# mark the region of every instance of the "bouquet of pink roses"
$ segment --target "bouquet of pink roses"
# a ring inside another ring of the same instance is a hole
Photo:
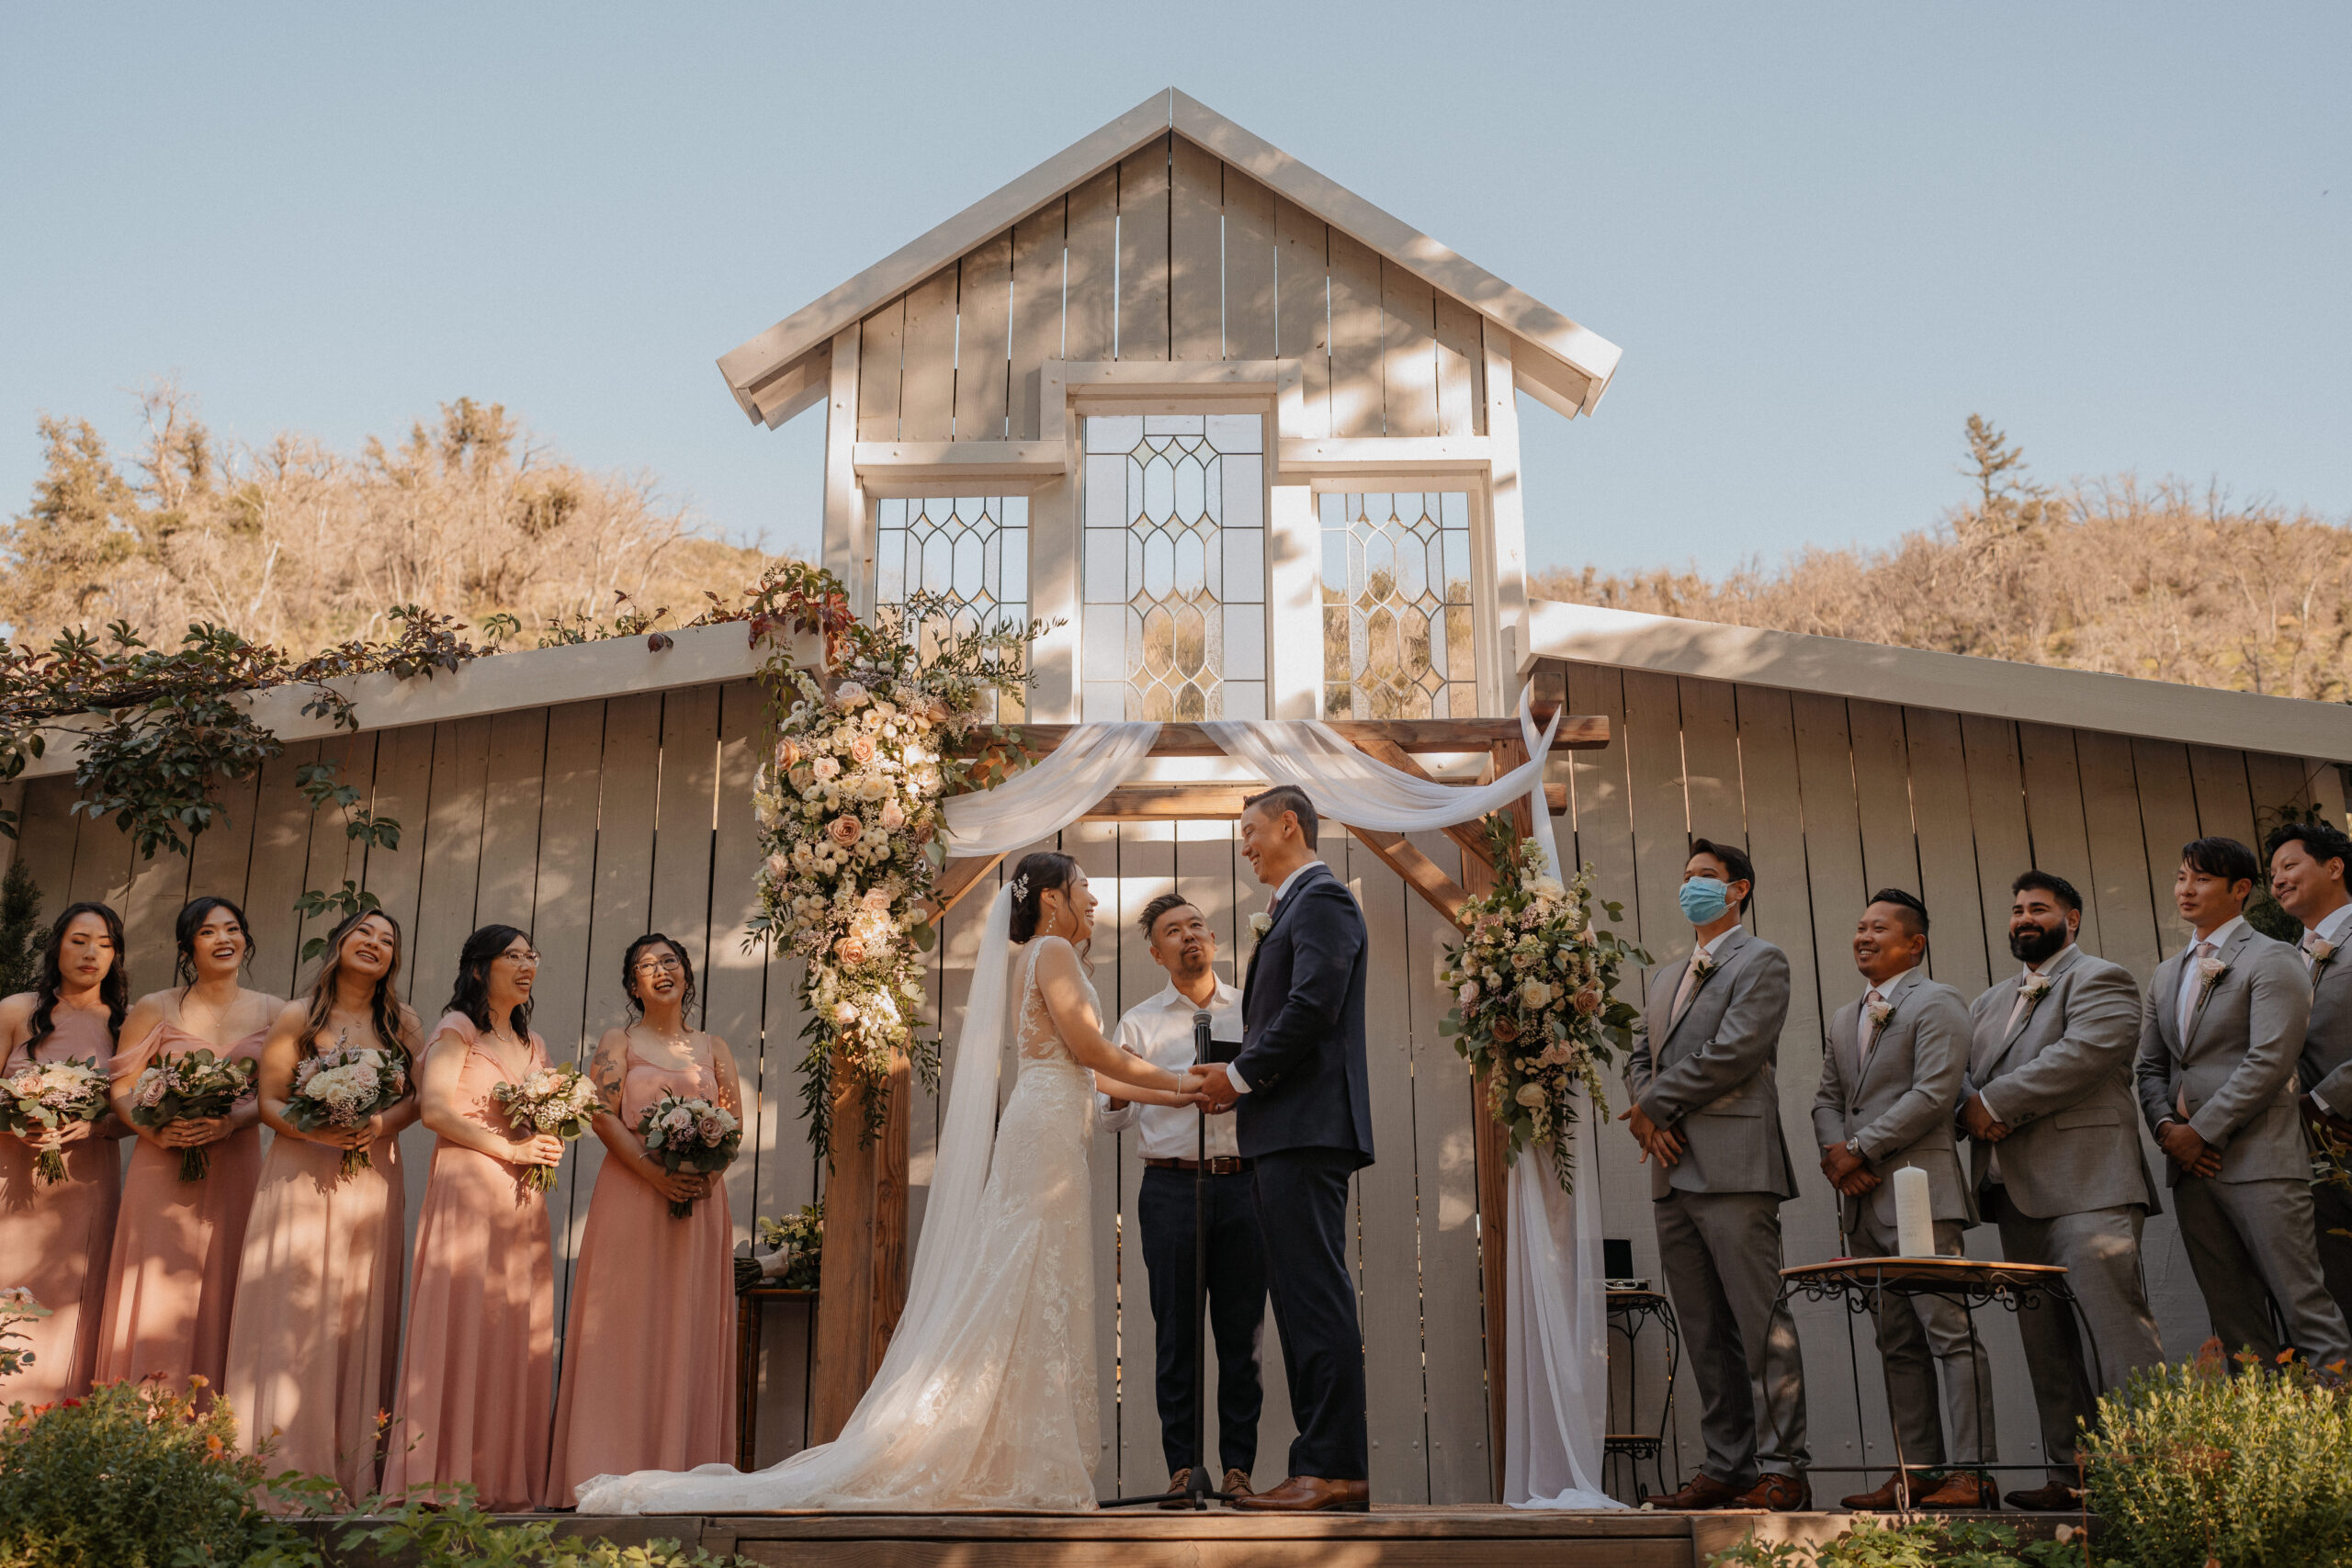
[[[660,1160],[667,1171],[710,1174],[721,1171],[735,1159],[743,1135],[738,1117],[708,1100],[668,1094],[646,1109],[638,1128],[648,1153]],[[672,1217],[684,1217],[692,1213],[693,1200],[671,1202]]]
[[[0,1128],[30,1141],[76,1122],[95,1122],[108,1112],[110,1079],[93,1059],[86,1062],[65,1061],[28,1066],[0,1083]],[[36,1162],[36,1181],[45,1186],[65,1179],[68,1171],[61,1149],[40,1150]]]
[[[305,1133],[326,1127],[356,1129],[405,1097],[410,1084],[406,1055],[377,1045],[352,1046],[344,1034],[334,1049],[320,1052],[298,1065],[287,1109],[288,1121]],[[340,1173],[346,1177],[373,1165],[369,1151],[365,1145],[345,1150]]]
[[[575,1065],[568,1064],[533,1071],[519,1084],[502,1082],[493,1087],[492,1097],[505,1109],[511,1124],[520,1133],[552,1134],[566,1142],[575,1141],[588,1130],[592,1115],[600,1107],[596,1088]],[[556,1166],[534,1166],[526,1168],[522,1179],[528,1189],[546,1193],[553,1189],[557,1175]]]
[[[141,1072],[133,1089],[130,1117],[137,1125],[158,1128],[177,1121],[222,1117],[254,1088],[258,1066],[248,1058],[218,1058],[209,1049],[160,1055]],[[195,1145],[181,1149],[180,1181],[201,1180],[209,1174],[210,1148]]]

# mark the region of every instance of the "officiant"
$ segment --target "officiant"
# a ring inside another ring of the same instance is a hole
[[[1172,1499],[1182,1499],[1190,1480],[1199,1424],[1193,1402],[1194,1337],[1195,1180],[1200,1162],[1199,1111],[1189,1106],[1148,1102],[1150,1091],[1125,1090],[1130,1098],[1101,1097],[1102,1131],[1138,1130],[1144,1164],[1136,1213],[1155,1328],[1157,1404]],[[1269,1288],[1249,1161],[1238,1156],[1235,1117],[1229,1111],[1207,1120],[1207,1302],[1217,1361],[1218,1449],[1224,1477],[1215,1489],[1234,1495],[1250,1492],[1262,1398],[1260,1364]],[[1121,1017],[1115,1037],[1123,1047],[1173,1071],[1193,1065],[1195,1012],[1211,1013],[1213,1039],[1237,1043],[1242,1038],[1241,991],[1216,977],[1216,939],[1201,910],[1174,892],[1152,899],[1137,922],[1154,961],[1169,972],[1170,985]]]

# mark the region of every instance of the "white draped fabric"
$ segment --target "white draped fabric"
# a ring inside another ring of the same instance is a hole
[[[1548,1150],[1530,1150],[1508,1173],[1505,1502],[1524,1508],[1599,1509],[1623,1506],[1601,1491],[1602,1435],[1606,1414],[1606,1323],[1591,1106],[1585,1106],[1574,1136],[1578,1179],[1574,1196],[1560,1192]],[[1489,784],[1468,789],[1411,775],[1368,756],[1322,723],[1212,720],[1202,727],[1228,754],[1264,778],[1302,787],[1320,813],[1340,823],[1397,833],[1443,829],[1528,799],[1539,857],[1555,875],[1562,869],[1544,795],[1544,768],[1559,719],[1538,733],[1524,695],[1518,715],[1532,760]],[[977,971],[941,1136],[939,1161],[910,1277],[907,1307],[893,1345],[923,1343],[931,1306],[975,1261],[966,1255],[990,1163],[1002,1006],[1001,966],[983,958]],[[951,855],[1000,855],[1050,838],[1144,770],[1160,727],[1153,722],[1076,726],[1049,757],[999,786],[948,801],[944,814]],[[990,912],[983,955],[1001,953],[1002,898]],[[876,1386],[894,1371],[887,1359]]]

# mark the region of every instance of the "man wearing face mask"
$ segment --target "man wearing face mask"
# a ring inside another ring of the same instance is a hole
[[[2081,1424],[2096,1420],[2097,1394],[2123,1388],[2133,1371],[2163,1361],[2163,1347],[2145,1292],[2140,1250],[2145,1217],[2162,1208],[2138,1139],[2132,1073],[2143,1017],[2139,988],[2129,972],[2075,946],[2083,906],[2075,886],[2060,876],[2031,869],[2015,878],[2008,946],[2024,969],[1989,987],[1972,1006],[1969,1066],[1962,1088],[1959,1122],[1971,1141],[1971,1180],[1982,1216],[1997,1225],[2007,1261],[2064,1267],[2098,1349],[2098,1384],[2072,1314],[2052,1302],[2016,1314],[2040,1419],[2049,1479],[2042,1487],[2008,1493],[2009,1505],[2030,1511],[2078,1508],[2076,1444]]]
[[[1787,1511],[1811,1507],[1801,1352],[1792,1319],[1778,1303],[1781,1247],[1778,1206],[1797,1195],[1794,1171],[1782,1134],[1776,1080],[1777,1052],[1790,998],[1790,965],[1782,951],[1743,929],[1742,913],[1756,883],[1752,863],[1739,848],[1695,839],[1678,897],[1694,932],[1691,956],[1657,968],[1625,1072],[1633,1104],[1622,1115],[1653,1167],[1653,1209],[1662,1265],[1699,1384],[1706,1461],[1689,1483],[1653,1505],[1676,1509],[1758,1507]]]

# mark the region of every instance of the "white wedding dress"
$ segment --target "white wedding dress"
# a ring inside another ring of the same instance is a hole
[[[1009,896],[1001,893],[991,908],[955,1071],[933,1187],[904,1313],[874,1382],[837,1438],[750,1474],[723,1464],[594,1478],[578,1488],[580,1514],[691,1514],[803,1509],[923,1511],[993,1508],[1082,1510],[1095,1507],[1093,1472],[1100,1448],[1088,1162],[1094,1109],[1094,1082],[1059,1037],[1035,981],[1036,960],[1051,937],[1009,951]],[[1008,1021],[1018,1049],[1018,1078],[1000,1122],[994,1115],[998,1055]]]

